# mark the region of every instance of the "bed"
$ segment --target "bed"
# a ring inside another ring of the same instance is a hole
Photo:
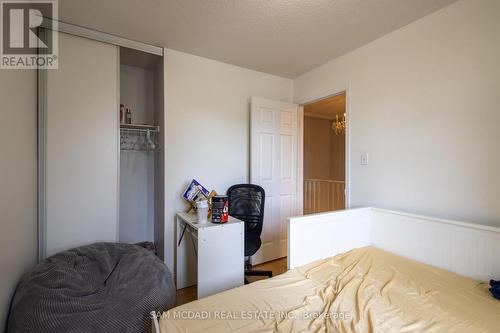
[[[370,208],[294,218],[290,219],[288,253],[290,270],[285,274],[198,300],[173,309],[161,315],[157,329],[162,332],[399,332],[500,332],[500,302],[490,295],[486,280],[500,276],[500,262],[495,258],[500,251],[500,229]]]

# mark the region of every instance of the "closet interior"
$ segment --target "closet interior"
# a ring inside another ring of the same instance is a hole
[[[120,135],[119,182],[119,230],[118,241],[123,243],[154,242],[161,258],[163,256],[163,231],[164,165],[163,160],[164,154],[163,137],[164,108],[163,97],[163,57],[131,49],[120,47],[120,64],[119,79],[120,112],[119,131]]]

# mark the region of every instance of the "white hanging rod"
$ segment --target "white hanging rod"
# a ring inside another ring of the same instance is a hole
[[[150,131],[151,132],[158,132],[160,131],[160,127],[155,125],[132,124],[120,124],[120,129],[123,130],[137,131],[146,132]]]

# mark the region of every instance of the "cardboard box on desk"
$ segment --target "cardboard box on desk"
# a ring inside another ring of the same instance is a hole
[[[182,197],[191,204],[187,211],[188,213],[196,211],[196,207],[195,202],[201,200],[207,200],[209,207],[208,213],[210,217],[211,211],[211,201],[212,197],[217,196],[217,191],[213,190],[209,192],[204,186],[200,184],[197,180],[193,179],[186,189]]]

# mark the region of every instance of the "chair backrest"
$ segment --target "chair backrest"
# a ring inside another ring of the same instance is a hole
[[[227,192],[229,204],[229,215],[239,219],[245,222],[245,238],[256,239],[260,239],[262,228],[264,215],[265,193],[264,189],[258,185],[250,184],[238,184],[230,187]]]

